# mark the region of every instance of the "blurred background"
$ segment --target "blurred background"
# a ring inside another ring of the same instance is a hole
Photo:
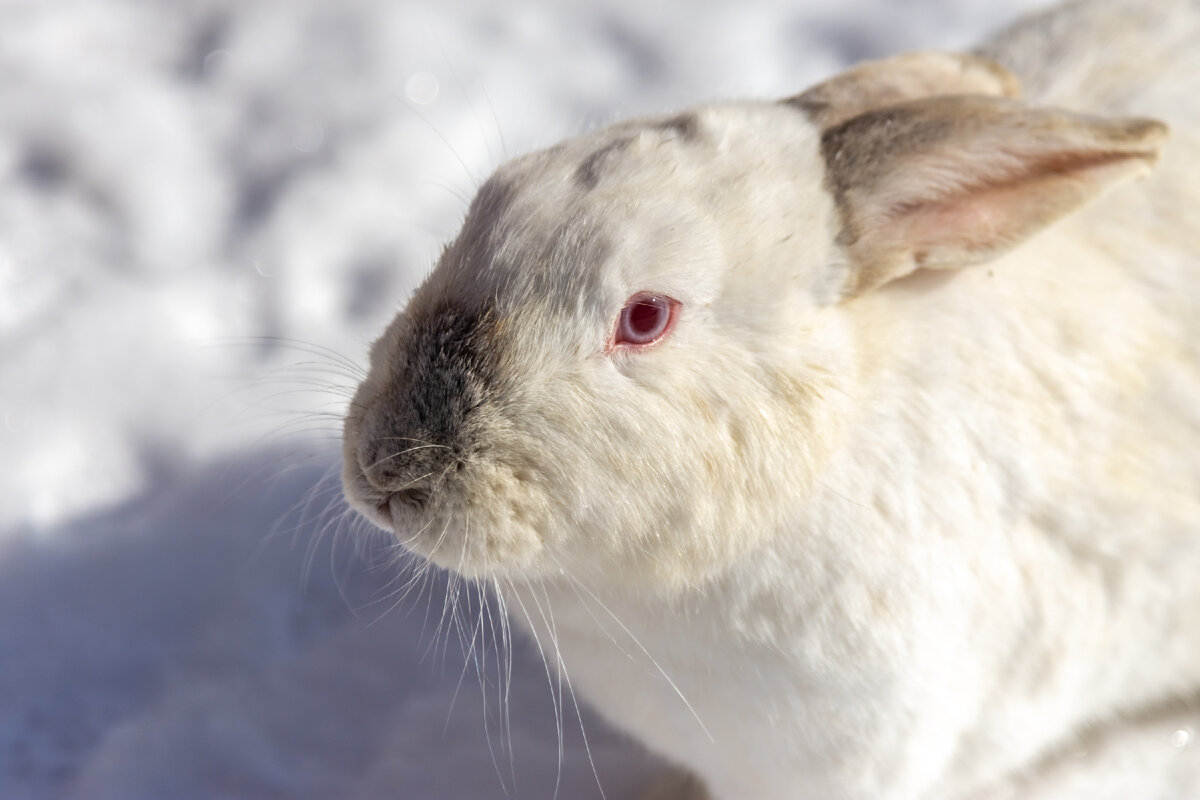
[[[415,579],[390,542],[344,515],[338,478],[339,418],[372,339],[402,304],[454,231],[476,186],[504,159],[622,116],[677,108],[709,98],[789,95],[852,62],[904,49],[963,47],[1042,0],[884,0],[721,2],[604,0],[546,3],[271,0],[0,0],[0,798],[110,798],[631,798],[658,767],[570,699],[529,646],[514,644],[511,685],[477,592],[432,574]]]

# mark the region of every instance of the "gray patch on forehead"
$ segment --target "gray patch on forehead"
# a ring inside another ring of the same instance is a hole
[[[595,188],[618,154],[628,149],[638,135],[635,133],[617,138],[589,153],[580,163],[575,172],[575,180],[577,185],[586,190],[590,190]],[[694,141],[699,138],[702,130],[701,121],[695,112],[683,112],[674,116],[655,122],[635,123],[637,131],[654,132],[687,142]],[[632,125],[621,126],[628,130]]]
[[[616,154],[626,149],[633,142],[633,137],[627,136],[615,140],[594,151],[583,159],[575,173],[575,182],[587,191],[596,187],[608,161]]]
[[[665,132],[672,134],[685,141],[693,141],[699,138],[701,131],[701,124],[698,115],[693,112],[682,112],[660,123],[656,127]]]

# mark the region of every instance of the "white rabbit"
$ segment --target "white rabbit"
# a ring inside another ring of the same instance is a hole
[[[785,102],[729,102],[615,125],[504,164],[478,192],[459,235],[371,353],[371,368],[345,418],[345,487],[350,503],[417,553],[466,576],[489,579],[581,693],[614,724],[697,776],[681,793],[727,800],[969,798],[1068,743],[1075,732],[1200,691],[1200,386],[1200,157],[1194,124],[1200,88],[1200,3],[1076,3],[1018,25],[974,55],[912,54],[860,66]]]

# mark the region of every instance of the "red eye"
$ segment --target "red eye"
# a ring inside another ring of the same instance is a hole
[[[647,293],[639,293],[630,298],[620,313],[614,338],[614,345],[647,346],[660,340],[670,331],[680,302],[668,297]]]

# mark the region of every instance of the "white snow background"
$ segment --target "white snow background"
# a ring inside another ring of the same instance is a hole
[[[1040,1],[940,0],[597,1],[536,4],[461,0],[398,3],[340,0],[0,0],[0,799],[235,798],[595,798],[632,799],[658,766],[573,703],[531,647],[517,641],[509,696],[498,699],[497,650],[476,591],[461,588],[449,604],[441,576],[400,599],[410,575],[385,537],[342,519],[337,453],[340,414],[370,341],[404,302],[460,220],[472,191],[502,159],[621,116],[676,108],[714,97],[789,95],[856,60],[919,47],[962,47]],[[1140,735],[1067,754],[1068,767],[1038,785],[1038,797],[1089,797],[1129,773],[1144,797],[1182,798],[1195,788],[1194,724],[1186,716],[1142,727]],[[1143,775],[1151,762],[1161,781],[1149,789]]]

